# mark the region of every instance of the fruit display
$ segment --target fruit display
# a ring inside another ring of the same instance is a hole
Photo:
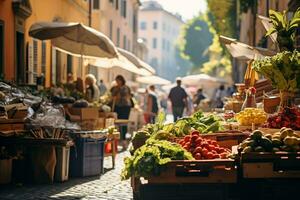
[[[183,148],[192,153],[193,157],[197,160],[206,159],[224,159],[228,157],[230,153],[230,150],[219,146],[215,140],[205,139],[201,137],[199,132],[197,131],[192,131],[190,135],[187,135],[182,139],[178,142]]]
[[[277,128],[286,127],[291,128],[295,130],[300,130],[300,111],[296,108],[291,108],[285,107],[287,108],[284,108],[278,113],[269,117],[268,120],[267,127],[270,128]]]
[[[250,137],[242,142],[238,147],[239,152],[245,153],[254,152],[276,152],[280,151],[291,152],[296,152],[300,150],[300,136],[295,133],[292,129],[284,127],[284,128],[280,129],[280,132],[278,132],[272,135],[268,134],[264,134],[263,132],[259,130],[255,130],[250,136]]]
[[[237,113],[235,117],[237,121],[238,121],[240,125],[247,126],[251,126],[252,124],[259,125],[264,124],[267,120],[267,115],[262,109],[256,108],[245,108],[244,110],[238,113]]]
[[[158,175],[162,166],[173,160],[194,160],[193,156],[178,144],[163,140],[159,140],[149,139],[146,144],[141,147],[137,149],[131,157],[126,157],[124,161],[125,165],[122,171],[121,176],[122,180],[129,179],[132,175],[137,176],[143,176]]]

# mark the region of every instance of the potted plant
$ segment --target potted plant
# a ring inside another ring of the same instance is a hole
[[[286,13],[286,11],[283,11],[283,13],[277,12],[273,10],[269,11],[270,22],[272,23],[273,27],[269,29],[267,33],[266,32],[266,36],[268,36],[274,33],[277,33],[277,40],[280,51],[293,51],[294,49],[295,32],[298,27],[300,23],[300,8],[298,8],[293,17],[291,20],[288,20]]]

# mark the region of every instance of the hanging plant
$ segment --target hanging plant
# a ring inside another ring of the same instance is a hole
[[[279,47],[280,51],[285,51],[283,50],[292,51],[294,50],[295,33],[300,23],[300,8],[298,8],[294,15],[292,19],[290,20],[287,19],[286,11],[283,11],[283,13],[277,12],[273,10],[270,10],[269,13],[270,21],[273,25],[273,27],[267,31],[266,36],[268,36],[274,33],[277,33],[277,40]]]

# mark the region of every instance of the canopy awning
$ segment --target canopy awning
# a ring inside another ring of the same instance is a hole
[[[257,47],[253,47],[244,43],[240,42],[235,39],[220,35],[219,38],[221,43],[225,44],[226,47],[232,56],[236,58],[250,60],[257,58],[261,58],[267,56],[272,56],[276,54],[276,52],[263,48]]]
[[[143,70],[143,75],[144,73],[146,77],[147,76],[155,74],[155,69],[153,68],[149,65],[130,52],[121,48],[117,48],[118,52],[125,57],[131,62],[139,68]],[[147,72],[148,70],[148,74]]]
[[[200,87],[206,86],[213,87],[223,83],[226,83],[226,81],[216,78],[210,76],[206,74],[195,74],[197,75],[192,75],[186,76],[182,78],[182,84],[186,85],[187,86],[202,86]]]
[[[171,83],[170,81],[165,79],[158,76],[152,75],[154,76],[147,76],[139,77],[135,80],[137,80],[137,82],[146,84],[161,85],[167,85]]]

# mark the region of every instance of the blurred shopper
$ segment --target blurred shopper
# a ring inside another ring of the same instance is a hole
[[[167,112],[168,104],[168,97],[167,99],[166,94],[163,94],[161,97],[160,101],[160,105],[164,112],[166,113]]]
[[[155,123],[155,119],[158,113],[159,109],[158,104],[158,100],[157,95],[155,91],[155,86],[153,85],[152,84],[149,88],[149,92],[147,104],[148,104],[147,109],[147,113],[149,113],[150,121],[150,123]]]
[[[225,89],[225,86],[223,85],[222,84],[216,92],[215,99],[216,97],[216,107],[219,108],[223,108],[224,104],[224,99],[227,95],[227,93]]]
[[[88,74],[85,79],[86,89],[86,100],[89,102],[98,101],[100,96],[99,95],[100,93],[97,85],[96,84],[96,79],[94,75],[90,74]]]
[[[118,117],[118,119],[129,119],[129,116],[132,105],[131,100],[131,92],[130,88],[126,85],[126,81],[122,75],[118,75],[115,79],[116,83],[116,85],[111,88],[112,100],[112,110],[117,113]],[[128,127],[126,126],[122,126],[121,129],[121,140],[125,141]],[[123,149],[125,149],[125,142],[123,142]]]
[[[149,94],[148,89],[145,89],[145,93],[144,94],[142,107],[144,111],[144,120],[146,124],[151,122],[150,120],[150,116],[148,112],[148,102]]]
[[[103,82],[103,81],[101,78],[99,86],[100,96],[102,96],[106,93],[107,89],[107,88]]]
[[[197,107],[200,103],[201,101],[207,98],[205,94],[203,93],[203,89],[201,88],[200,87],[197,91],[197,92],[194,98],[194,103],[196,106]]]
[[[170,100],[172,104],[172,110],[174,119],[174,123],[175,121],[183,116],[183,112],[185,107],[187,108],[187,114],[189,111],[188,112],[187,98],[187,94],[185,90],[181,87],[181,78],[177,78],[176,80],[177,86],[171,89],[171,90],[168,97]]]

